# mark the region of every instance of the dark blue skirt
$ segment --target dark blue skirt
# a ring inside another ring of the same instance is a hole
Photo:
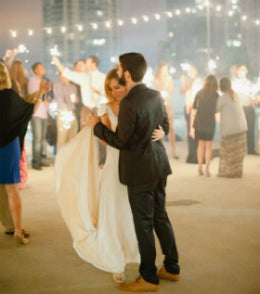
[[[19,183],[20,181],[20,159],[21,155],[19,142],[19,138],[17,136],[17,138],[7,145],[0,147],[0,184],[12,184]]]

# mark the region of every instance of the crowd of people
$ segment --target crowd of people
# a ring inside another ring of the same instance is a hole
[[[147,67],[144,57],[137,53],[129,53],[120,56],[118,66],[110,70],[106,75],[99,71],[99,59],[95,56],[90,56],[85,60],[75,61],[73,70],[63,65],[56,56],[52,60],[58,71],[58,81],[52,84],[46,77],[46,69],[40,61],[32,64],[33,75],[29,80],[21,60],[14,60],[17,50],[7,50],[0,63],[0,216],[7,234],[14,235],[17,244],[28,244],[30,235],[22,227],[21,204],[19,189],[25,186],[27,175],[25,137],[29,121],[32,129],[32,168],[39,171],[50,164],[47,157],[47,133],[50,114],[48,109],[55,101],[54,133],[54,142],[57,152],[55,164],[58,203],[64,220],[72,236],[73,246],[80,257],[101,269],[113,273],[114,282],[121,283],[125,280],[124,271],[125,265],[130,262],[140,262],[140,278],[133,282],[122,284],[121,289],[128,291],[157,291],[160,278],[175,281],[180,279],[180,268],[178,264],[178,254],[173,230],[165,209],[165,194],[166,180],[171,171],[163,141],[168,134],[171,150],[171,154],[174,159],[179,159],[175,142],[173,97],[175,89],[173,80],[166,63],[159,63],[155,72],[152,89],[142,83]],[[246,79],[247,70],[244,65],[238,66],[232,79],[224,76],[219,82],[215,75],[208,75],[204,81],[199,76],[197,68],[191,64],[186,75],[181,77],[180,93],[185,95],[184,114],[186,119],[188,150],[187,163],[198,163],[198,174],[210,176],[210,164],[212,157],[212,146],[217,120],[220,124],[221,140],[219,154],[219,166],[218,177],[243,177],[243,160],[246,153],[255,155],[255,106],[257,102],[257,91],[253,92],[252,84]],[[163,267],[158,271],[155,265],[156,255],[153,229],[158,236],[165,258]],[[103,171],[100,179],[99,169]]]

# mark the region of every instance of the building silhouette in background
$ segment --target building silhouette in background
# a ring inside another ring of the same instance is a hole
[[[228,74],[230,67],[234,64],[239,64],[243,63],[247,65],[252,76],[256,76],[260,68],[260,60],[259,55],[260,49],[260,0],[211,0],[210,17],[210,48],[209,52],[210,58],[214,60],[218,67],[217,72],[221,74]],[[207,9],[203,4],[207,1],[203,0],[167,0],[167,11],[174,11],[173,17],[167,19],[167,24],[168,38],[160,43],[158,52],[158,59],[165,61],[178,69],[180,64],[186,62],[195,64],[203,74],[207,74],[207,25]],[[176,9],[181,9],[181,15],[175,14]],[[198,7],[203,6],[203,10]]]
[[[50,64],[51,58],[50,49],[57,48],[60,53],[60,58],[64,64],[72,66],[75,61],[79,59],[85,59],[90,55],[94,55],[100,58],[100,69],[105,72],[113,66],[114,59],[113,57],[118,55],[119,29],[117,22],[119,12],[119,0],[42,0],[44,36],[44,61],[47,68],[51,68]]]

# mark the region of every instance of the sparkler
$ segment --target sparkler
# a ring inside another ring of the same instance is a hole
[[[26,46],[24,44],[20,44],[18,47],[19,54],[20,53],[25,53],[27,50]]]
[[[55,46],[52,48],[50,48],[50,55],[53,56],[59,57],[60,56],[60,52],[58,51],[58,47],[56,43]]]
[[[182,70],[184,71],[188,71],[190,68],[191,67],[190,64],[186,63],[182,63],[181,66]]]
[[[74,116],[72,111],[65,110],[61,110],[60,113],[60,120],[62,121],[63,125],[64,128],[68,130],[69,129],[71,128],[71,122],[75,120]]]

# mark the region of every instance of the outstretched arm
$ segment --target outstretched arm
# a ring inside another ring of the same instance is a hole
[[[56,56],[53,56],[52,59],[53,64],[58,68],[61,73],[62,73],[64,72],[66,68],[65,67]]]

